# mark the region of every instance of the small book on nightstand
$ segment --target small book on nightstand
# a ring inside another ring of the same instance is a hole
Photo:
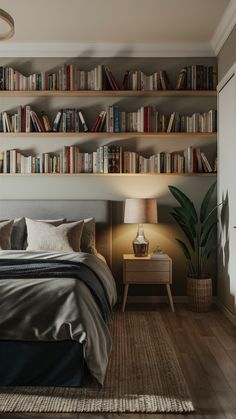
[[[151,259],[169,259],[168,255],[164,253],[151,253],[150,256]]]
[[[169,256],[165,253],[163,252],[159,246],[157,246],[155,250],[150,254],[150,258],[153,259],[169,259]]]

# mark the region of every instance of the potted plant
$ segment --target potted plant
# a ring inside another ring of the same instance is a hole
[[[177,187],[169,186],[169,190],[180,205],[172,209],[171,214],[182,230],[187,240],[185,242],[179,239],[176,239],[187,260],[189,271],[187,281],[187,291],[189,306],[193,311],[204,312],[210,310],[212,299],[212,281],[207,272],[207,261],[216,248],[216,233],[217,225],[216,212],[217,206],[210,210],[209,207],[212,195],[216,186],[216,181],[211,186],[202,200],[199,215],[192,201],[180,190]]]

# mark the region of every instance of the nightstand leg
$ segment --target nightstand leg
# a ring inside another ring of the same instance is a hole
[[[175,311],[172,297],[170,285],[168,284],[166,284],[167,291],[170,304],[172,311],[173,312]]]
[[[129,284],[125,284],[123,299],[122,310],[123,313],[125,310],[125,309],[127,298],[129,286]]]

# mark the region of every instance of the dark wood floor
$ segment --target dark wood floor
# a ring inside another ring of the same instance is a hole
[[[180,418],[205,419],[236,419],[236,328],[227,319],[224,315],[215,308],[210,313],[204,314],[196,314],[189,311],[185,305],[176,305],[176,312],[172,313],[167,305],[162,305],[157,308],[161,313],[167,329],[172,341],[184,374],[189,386],[196,412],[188,415],[150,414],[146,415],[142,414],[126,414],[118,415],[112,414],[108,415],[92,414],[0,414],[0,418],[9,419],[33,419],[37,418],[48,419],[93,419],[108,419],[141,419],[145,418],[156,419],[167,419],[176,417]],[[147,307],[138,306],[135,309],[147,309]],[[126,309],[133,309],[135,308],[131,306]],[[148,306],[149,310],[155,308]]]

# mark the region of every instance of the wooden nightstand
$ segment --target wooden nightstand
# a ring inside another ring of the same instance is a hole
[[[122,310],[124,313],[128,293],[129,285],[132,284],[165,284],[171,308],[174,313],[174,306],[171,293],[170,284],[172,284],[172,261],[169,257],[165,257],[157,259],[151,259],[150,255],[146,257],[136,257],[132,254],[123,254],[123,282],[125,287],[124,290]]]

